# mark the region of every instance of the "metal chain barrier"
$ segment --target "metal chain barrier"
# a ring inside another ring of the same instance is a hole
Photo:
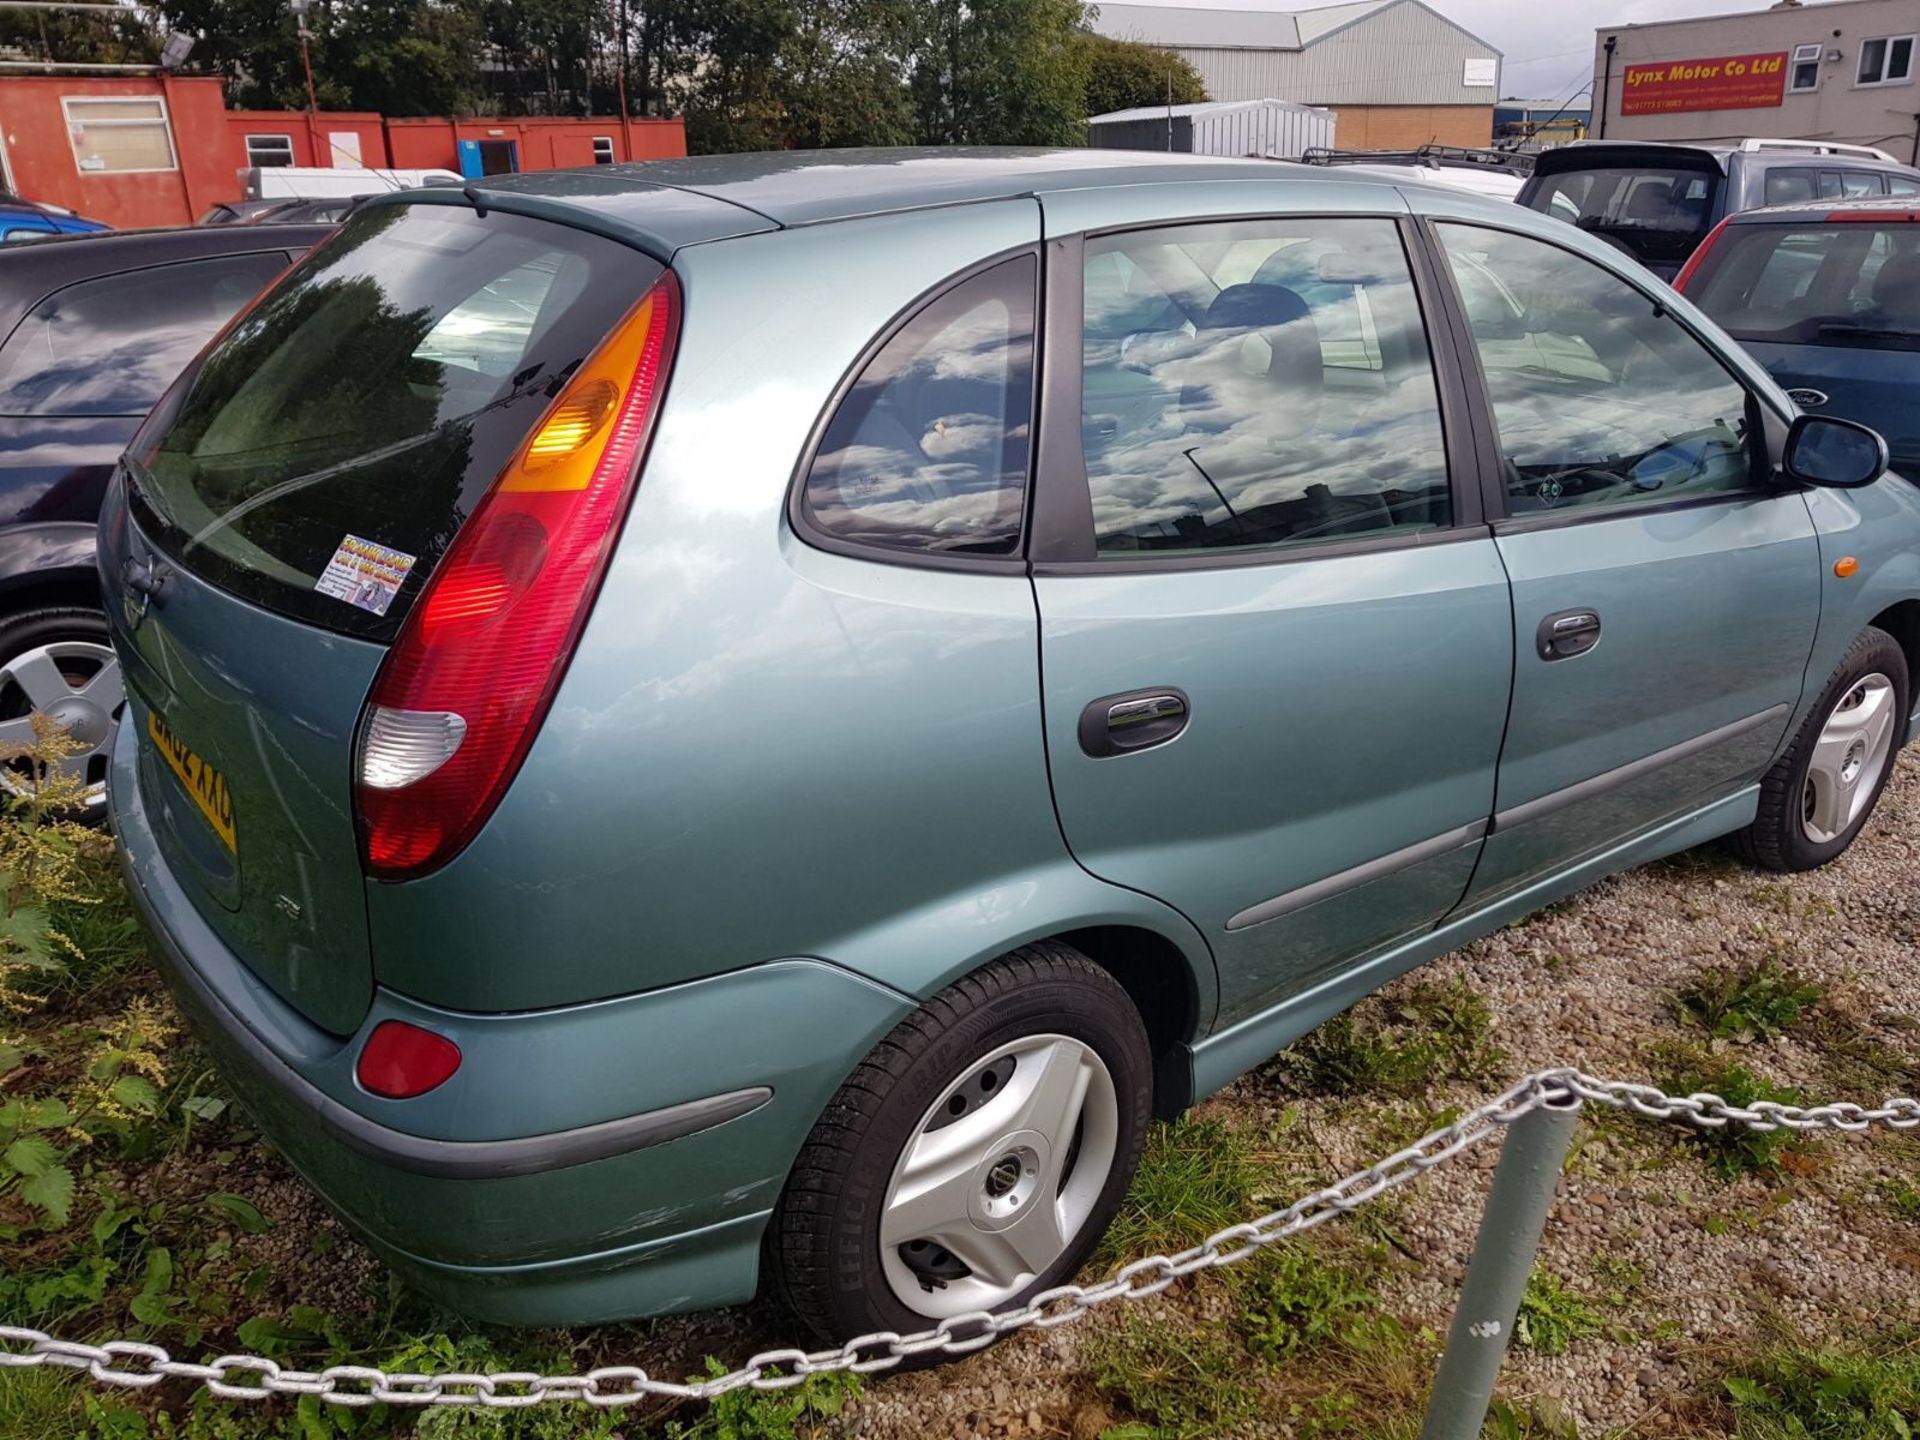
[[[1920,1100],[1899,1097],[1872,1108],[1845,1102],[1806,1107],[1764,1101],[1741,1107],[1706,1092],[1673,1097],[1650,1085],[1596,1079],[1571,1068],[1537,1071],[1496,1097],[1394,1154],[1265,1216],[1226,1228],[1186,1251],[1134,1260],[1097,1284],[1054,1286],[1011,1312],[960,1314],[914,1334],[876,1332],[824,1350],[781,1349],[762,1352],[729,1374],[683,1383],[657,1379],[638,1366],[610,1366],[566,1376],[518,1372],[417,1374],[347,1364],[303,1372],[266,1357],[228,1354],[203,1364],[177,1360],[162,1345],[118,1339],[95,1344],[62,1340],[32,1328],[0,1326],[0,1369],[59,1367],[80,1370],[101,1385],[144,1390],[171,1380],[187,1380],[226,1400],[312,1395],[334,1406],[469,1406],[512,1410],[561,1401],[616,1408],[647,1398],[707,1400],[740,1388],[778,1390],[801,1384],[811,1375],[839,1371],[868,1375],[914,1356],[965,1356],[1025,1327],[1048,1328],[1077,1320],[1101,1305],[1158,1294],[1183,1277],[1233,1263],[1367,1204],[1496,1135],[1518,1118],[1548,1106],[1567,1108],[1590,1102],[1711,1130],[1735,1125],[1758,1131],[1920,1129]]]

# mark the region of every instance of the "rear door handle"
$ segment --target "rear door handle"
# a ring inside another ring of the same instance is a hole
[[[1083,751],[1093,758],[1108,758],[1162,745],[1178,737],[1185,730],[1191,711],[1186,693],[1172,687],[1155,687],[1101,697],[1084,707],[1078,722],[1078,737]]]
[[[1543,661],[1553,661],[1571,658],[1587,653],[1600,642],[1602,625],[1598,613],[1591,609],[1581,608],[1552,613],[1542,619],[1536,631],[1536,652]]]

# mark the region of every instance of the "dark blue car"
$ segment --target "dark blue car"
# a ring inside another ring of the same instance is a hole
[[[1763,364],[1805,411],[1856,420],[1880,431],[1887,439],[1896,470],[1920,481],[1920,197],[1889,197],[1780,206],[1732,215],[1707,239],[1675,283]]]
[[[34,202],[0,191],[0,243],[14,242],[61,234],[80,234],[109,230],[110,226],[63,208]]]
[[[54,714],[85,747],[69,767],[88,781],[87,809],[98,812],[104,798],[105,745],[121,694],[99,593],[95,553],[96,521],[107,482],[126,443],[167,386],[228,318],[331,228],[321,224],[136,231],[60,237],[0,247],[0,730],[36,710]],[[11,785],[14,762],[0,762],[0,793]]]

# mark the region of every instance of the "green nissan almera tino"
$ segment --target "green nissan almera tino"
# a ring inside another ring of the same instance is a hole
[[[100,559],[129,698],[110,774],[117,841],[181,1003],[268,1135],[399,1271],[463,1311],[508,1323],[573,1322],[727,1304],[769,1285],[828,1339],[1012,1306],[1075,1271],[1122,1200],[1151,1117],[1174,1115],[1390,978],[1611,872],[1722,836],[1771,870],[1822,865],[1854,840],[1914,728],[1910,675],[1920,659],[1920,500],[1870,430],[1796,413],[1762,368],[1621,252],[1523,208],[1339,171],[1110,152],[908,151],[742,156],[510,177],[375,198],[229,326],[163,400],[126,456],[104,516]]]

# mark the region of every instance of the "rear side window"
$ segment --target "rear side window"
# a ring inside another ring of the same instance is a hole
[[[1816,198],[1819,192],[1819,173],[1812,168],[1772,168],[1765,173],[1763,200],[1766,206],[1805,202]]]
[[[504,212],[421,204],[362,210],[312,253],[215,348],[188,383],[171,394],[138,439],[127,460],[139,516],[173,557],[243,598],[343,631],[382,638],[392,633],[448,544],[572,371],[660,274],[659,262],[610,240]],[[356,548],[390,553],[401,586],[379,615],[329,593]]]
[[[996,557],[1015,554],[1019,547],[1028,472],[1035,321],[1036,259],[1025,254],[992,266],[954,285],[915,314],[869,359],[824,430],[800,497],[805,516],[817,530],[836,540],[890,550],[932,555]]]
[[[40,300],[0,348],[0,414],[15,416],[136,416],[144,414],[220,326],[288,265],[286,253],[274,251],[165,264],[78,282]]]

